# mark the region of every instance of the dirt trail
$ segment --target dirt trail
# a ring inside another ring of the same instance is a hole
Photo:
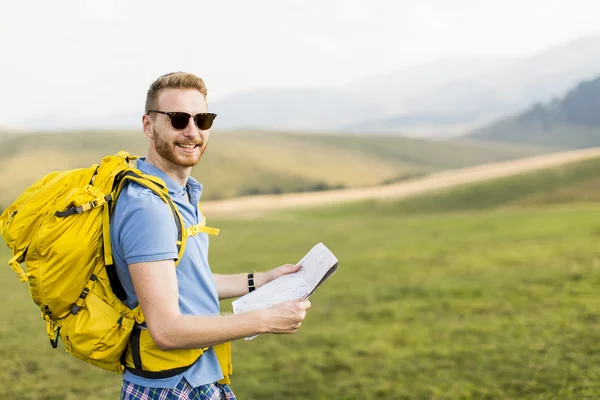
[[[343,202],[373,199],[399,199],[449,187],[488,180],[557,166],[592,158],[600,157],[600,147],[555,153],[515,160],[506,161],[444,171],[421,178],[389,185],[365,188],[353,188],[321,192],[299,193],[291,193],[276,195],[265,195],[242,197],[224,200],[203,202],[203,209],[209,216],[246,215],[256,215],[284,209],[338,204]]]

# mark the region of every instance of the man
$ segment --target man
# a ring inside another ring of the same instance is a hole
[[[289,264],[252,276],[248,274],[223,275],[213,274],[208,264],[208,235],[204,233],[187,238],[185,252],[176,267],[177,251],[177,230],[170,207],[151,191],[138,183],[132,182],[123,191],[118,200],[111,221],[111,240],[118,275],[127,295],[126,304],[133,309],[139,303],[145,319],[145,328],[161,351],[203,348],[261,333],[294,333],[300,326],[310,305],[309,301],[290,301],[262,310],[236,315],[219,315],[219,299],[233,298],[249,292],[251,286],[258,287],[280,276],[297,271],[299,267]],[[150,87],[147,94],[145,113],[142,120],[144,133],[150,139],[147,157],[138,160],[137,169],[163,180],[187,227],[198,224],[204,218],[197,205],[203,188],[190,174],[192,167],[199,162],[208,144],[209,130],[215,115],[207,113],[206,88],[202,79],[192,74],[178,72],[161,76]],[[124,376],[121,394],[121,399],[235,399],[229,385],[217,383],[223,376],[215,351],[211,346],[187,369],[170,377],[148,378],[127,369]]]

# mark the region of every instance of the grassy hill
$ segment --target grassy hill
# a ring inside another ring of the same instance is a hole
[[[508,142],[523,143],[576,148],[596,146],[600,144],[600,77],[592,80],[582,82],[566,94],[563,98],[554,100],[546,104],[537,104],[519,115],[501,120],[491,125],[478,130],[468,137],[474,139],[491,140]]]
[[[396,214],[410,215],[421,214],[427,215],[448,212],[466,212],[474,210],[487,210],[505,208],[533,207],[562,204],[583,204],[600,202],[600,158],[588,160],[547,169],[455,188],[442,190],[399,201],[377,200],[304,211],[307,214],[315,213],[329,216],[359,213],[365,213],[381,215]]]
[[[211,136],[209,148],[204,158],[192,173],[205,187],[204,199],[213,199],[246,194],[317,190],[343,186],[348,187],[369,186],[444,169],[478,164],[539,154],[549,150],[541,147],[446,141],[430,141],[392,136],[363,135],[365,136],[290,134],[267,132],[224,132],[214,131]],[[124,149],[133,154],[146,155],[147,140],[141,132],[116,132],[88,131],[56,134],[26,134],[7,137],[0,147],[0,208],[5,207],[29,185],[48,172],[91,165],[100,161],[102,157]]]
[[[362,205],[363,209],[339,208],[308,212],[288,212],[254,220],[210,221],[223,232],[211,241],[210,263],[215,272],[238,272],[264,269],[289,262],[297,262],[314,243],[322,241],[340,258],[340,270],[311,297],[313,306],[297,335],[288,336],[263,335],[249,342],[235,342],[233,388],[239,399],[285,398],[294,399],[340,398],[347,399],[594,399],[600,397],[600,346],[598,280],[600,260],[597,243],[600,232],[597,180],[600,160],[470,186],[409,201]],[[109,399],[118,398],[120,378],[89,366],[49,346],[39,312],[10,267],[0,268],[0,380],[0,398],[39,399]],[[541,207],[559,201],[585,204]],[[0,246],[0,260],[9,256]],[[583,195],[591,185],[593,196]],[[232,309],[226,300],[223,311]]]
[[[316,143],[330,147],[338,147],[350,151],[363,154],[372,154],[382,159],[396,162],[400,160],[417,171],[421,170],[430,172],[500,161],[525,156],[533,152],[542,153],[542,148],[537,146],[518,146],[502,143],[485,143],[488,146],[482,147],[483,143],[475,141],[463,140],[452,141],[415,139],[388,135],[348,135],[344,136],[328,134],[310,135],[297,135],[290,134],[289,137],[297,141]]]

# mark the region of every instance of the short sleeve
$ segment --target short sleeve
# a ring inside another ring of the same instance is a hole
[[[178,255],[176,242],[177,232],[174,217],[168,205],[148,188],[132,192],[127,202],[121,210],[119,221],[116,227],[119,241],[123,254],[124,259],[128,265],[135,263],[173,259],[177,259]]]

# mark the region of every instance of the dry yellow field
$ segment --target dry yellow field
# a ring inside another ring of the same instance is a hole
[[[386,182],[396,181],[450,169],[482,164],[489,162],[514,159],[548,152],[549,149],[482,143],[473,143],[457,141],[434,141],[396,136],[373,135],[309,134],[266,132],[217,132],[211,132],[210,144],[202,162],[191,172],[204,186],[203,200],[211,200],[235,197],[245,194],[293,192],[339,188],[355,188],[376,186]],[[52,171],[83,167],[97,163],[105,156],[124,150],[141,157],[147,153],[147,138],[140,132],[112,132],[91,131],[85,132],[18,134],[4,139],[0,144],[0,208],[7,206],[28,186],[39,178]]]

